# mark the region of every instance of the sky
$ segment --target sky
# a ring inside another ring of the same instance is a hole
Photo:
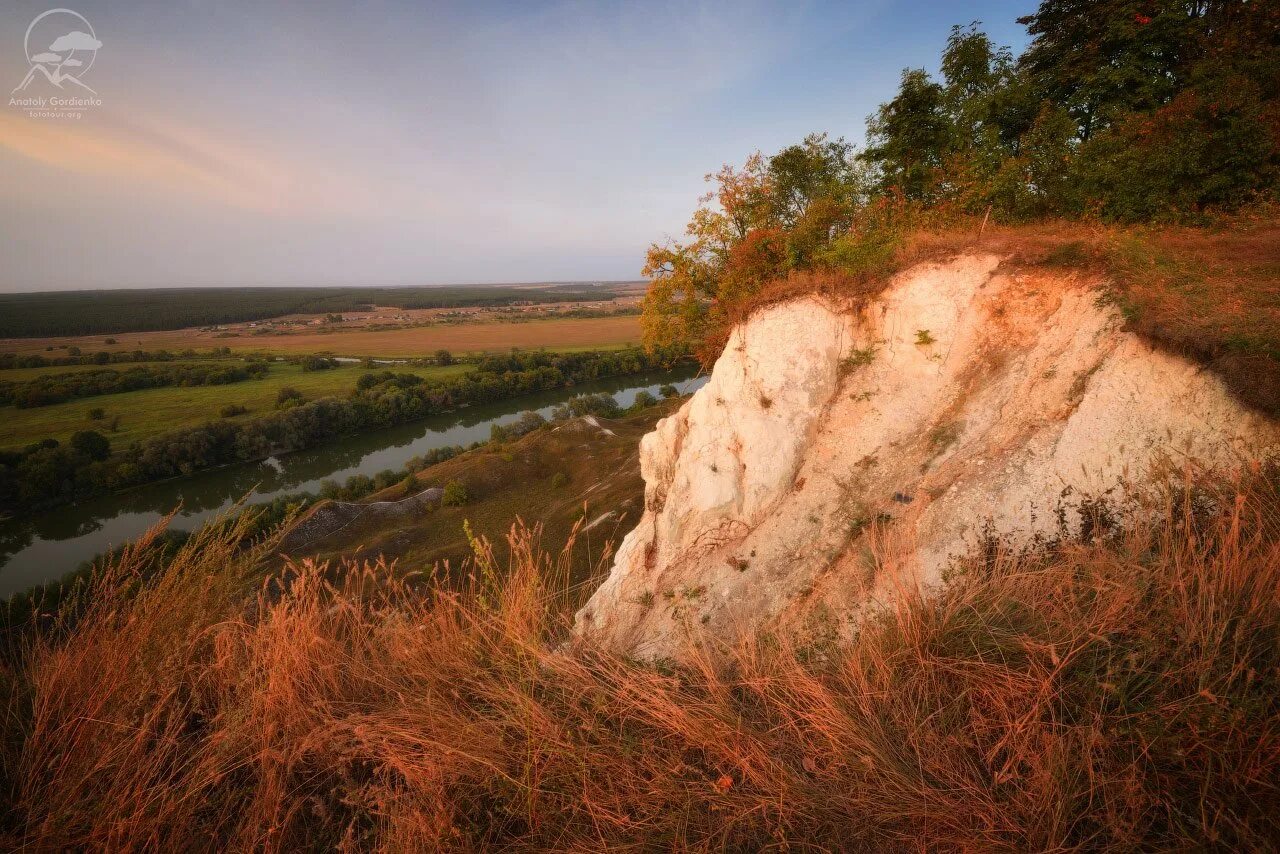
[[[793,2],[549,3],[311,2],[65,0],[88,22],[101,49],[59,54],[80,82],[56,88],[41,75],[0,104],[0,291],[220,285],[382,285],[635,279],[648,244],[680,236],[710,173],[759,149],[768,154],[818,131],[862,142],[866,117],[893,94],[903,67],[935,69],[950,26],[978,19],[996,42],[1020,50],[1027,38],[1015,18],[1033,10],[1036,2]],[[84,27],[62,12],[33,23],[50,1],[5,0],[0,6],[0,87],[18,87],[55,35]],[[32,98],[80,96],[96,100],[75,119],[22,104]]]

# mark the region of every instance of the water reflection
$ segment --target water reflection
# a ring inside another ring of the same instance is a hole
[[[0,597],[59,577],[98,554],[140,535],[174,507],[182,507],[172,527],[189,531],[252,491],[251,503],[266,502],[281,494],[301,491],[316,492],[324,479],[342,481],[355,474],[373,475],[385,469],[399,470],[410,458],[436,448],[489,439],[491,424],[510,424],[524,411],[533,409],[546,416],[556,406],[575,394],[608,392],[622,405],[631,405],[635,394],[644,389],[656,395],[662,384],[672,383],[684,394],[704,384],[706,377],[693,378],[692,369],[595,381],[569,389],[531,395],[498,403],[475,406],[423,421],[355,436],[341,441],[263,461],[232,466],[83,501],[32,518],[0,522]]]

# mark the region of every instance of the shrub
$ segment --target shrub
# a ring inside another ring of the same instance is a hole
[[[311,355],[304,358],[301,362],[301,367],[304,372],[310,372],[331,369],[337,367],[339,363],[335,359],[319,356]]]
[[[362,474],[356,474],[351,476],[346,480],[343,491],[345,497],[349,500],[354,500],[365,496],[374,491],[375,483],[373,479],[366,475]]]
[[[391,469],[385,469],[374,475],[373,482],[375,489],[379,491],[387,488],[399,482],[402,478],[401,473]]]
[[[238,404],[229,404],[222,407],[219,415],[223,418],[231,418],[248,412],[247,408]]]
[[[646,390],[641,390],[636,393],[631,409],[639,410],[647,408],[657,403],[657,398],[652,394]]]
[[[676,386],[669,384],[663,384],[659,390],[660,395],[665,399],[671,399],[679,396],[679,391]]]
[[[290,386],[280,388],[277,394],[276,401],[277,407],[283,407],[289,405],[294,402],[301,402],[304,398],[302,392]]]
[[[461,506],[466,504],[470,499],[469,493],[465,485],[461,482],[457,480],[451,480],[444,486],[441,499],[441,504],[445,506]]]
[[[552,476],[551,484],[553,488],[562,488],[569,482],[569,478],[567,474],[563,472],[557,472]]]
[[[841,360],[839,370],[841,376],[846,376],[855,372],[860,368],[872,364],[876,358],[877,347],[873,344],[861,349],[854,348],[847,357]]]
[[[92,407],[87,412],[88,419],[93,421],[102,420],[105,418],[105,410],[100,407]]]

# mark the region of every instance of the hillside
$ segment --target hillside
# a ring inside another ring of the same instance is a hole
[[[665,402],[619,420],[590,416],[548,426],[513,441],[488,444],[415,474],[412,486],[400,484],[357,503],[325,501],[312,508],[284,534],[278,550],[294,559],[348,560],[382,559],[395,562],[399,572],[429,572],[434,565],[447,563],[456,570],[475,554],[464,528],[499,543],[518,518],[540,526],[548,550],[566,543],[574,527],[580,523],[574,554],[574,581],[581,583],[640,516],[643,493],[637,446],[659,418],[675,410],[675,402]],[[469,499],[462,506],[440,506],[438,490],[455,481],[464,485]]]

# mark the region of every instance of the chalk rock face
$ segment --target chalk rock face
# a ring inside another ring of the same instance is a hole
[[[761,309],[735,329],[707,384],[641,441],[640,458],[647,491],[644,515],[622,543],[610,575],[576,617],[579,633],[614,649],[645,657],[677,656],[702,634],[729,641],[783,623],[820,623],[824,630],[850,631],[865,611],[910,585],[937,586],[949,562],[974,547],[986,524],[1016,542],[1057,528],[1059,511],[1074,525],[1079,498],[1109,491],[1112,499],[1189,460],[1224,472],[1280,451],[1280,426],[1234,401],[1217,378],[1190,362],[1156,350],[1122,329],[1120,319],[1091,289],[1068,274],[1038,270],[1002,271],[996,256],[968,255],[943,264],[920,265],[898,276],[880,296],[864,306],[835,305],[813,296]]]

